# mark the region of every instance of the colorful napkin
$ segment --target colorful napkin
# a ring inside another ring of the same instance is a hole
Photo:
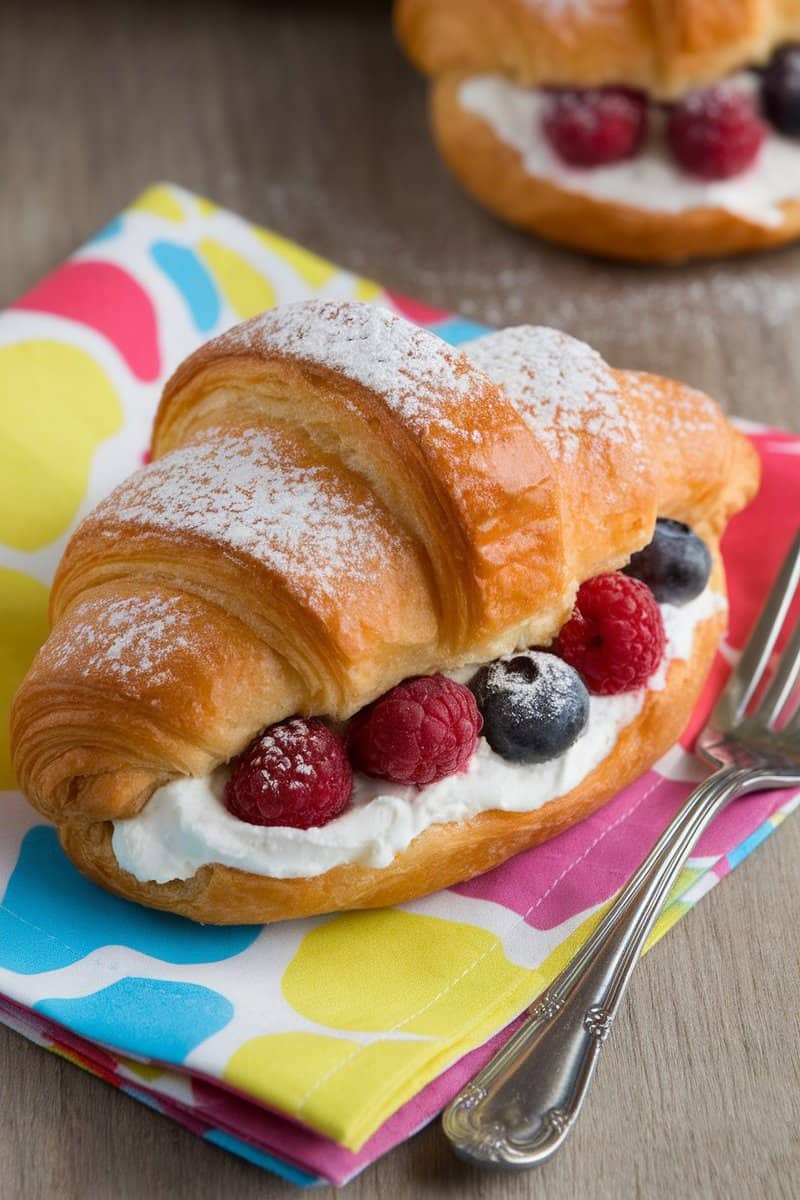
[[[251,928],[211,929],[137,907],[98,890],[73,870],[53,833],[15,791],[4,732],[0,745],[0,917],[0,1020],[92,1071],[212,1141],[302,1184],[324,1179],[339,1184],[430,1119],[508,1034],[507,1028],[575,951],[702,772],[682,746],[675,747],[652,771],[580,826],[474,881],[398,908]],[[46,632],[47,588],[68,534],[84,513],[143,460],[161,384],[182,356],[211,335],[270,305],[320,294],[382,302],[457,344],[481,332],[480,327],[395,295],[176,187],[151,188],[67,262],[0,316],[0,700],[5,715],[16,685]],[[732,600],[731,630],[689,731],[697,728],[728,670],[789,541],[800,502],[800,437],[752,426],[747,428],[764,461],[765,482],[757,502],[734,522],[724,543]],[[798,795],[775,793],[737,801],[699,843],[653,936],[654,942],[784,819],[798,801]]]

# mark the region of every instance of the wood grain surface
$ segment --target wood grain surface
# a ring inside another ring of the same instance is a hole
[[[4,0],[0,7],[0,304],[33,283],[149,182],[164,178],[186,185],[398,290],[490,323],[552,323],[590,341],[616,364],[675,374],[711,392],[735,413],[800,428],[800,247],[741,261],[651,271],[596,263],[523,238],[493,222],[460,193],[438,161],[425,130],[425,88],[393,46],[385,3],[207,3],[202,0]],[[435,1124],[368,1170],[347,1191],[356,1200],[449,1197],[486,1200],[684,1197],[800,1197],[800,989],[799,820],[795,817],[693,911],[641,964],[578,1131],[556,1160],[535,1174],[483,1175],[453,1162]],[[199,1140],[97,1080],[0,1027],[0,1197],[4,1200],[197,1200],[289,1197],[295,1190]]]

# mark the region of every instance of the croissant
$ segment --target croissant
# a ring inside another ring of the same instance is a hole
[[[209,342],[182,363],[165,387],[153,430],[153,461],[118,487],[77,527],[58,568],[51,595],[52,630],[14,699],[11,748],[18,781],[33,805],[56,825],[67,855],[94,881],[132,900],[212,923],[258,922],[404,901],[477,874],[583,818],[649,766],[675,741],[699,693],[725,621],[722,602],[697,622],[684,657],[670,661],[661,690],[650,689],[609,752],[575,787],[528,812],[485,808],[467,820],[434,820],[380,866],[362,858],[312,873],[302,857],[320,831],[308,830],[289,845],[302,870],[252,871],[232,856],[162,880],[124,868],[115,851],[118,836],[136,833],[169,781],[203,780],[241,753],[261,730],[296,714],[322,716],[335,727],[403,679],[487,662],[521,647],[548,645],[566,622],[581,582],[619,567],[650,541],[657,516],[688,523],[707,543],[713,556],[712,593],[725,595],[717,542],[728,518],[751,498],[758,481],[757,456],[710,399],[686,386],[651,375],[613,370],[587,345],[553,330],[525,327],[485,336],[461,352],[382,308],[339,301],[311,301],[267,312]]]
[[[444,160],[469,193],[503,220],[557,242],[598,255],[648,262],[669,262],[756,250],[785,243],[800,235],[800,146],[794,126],[787,136],[764,120],[757,96],[752,120],[764,131],[764,141],[753,165],[744,162],[732,177],[688,174],[668,152],[663,101],[675,101],[740,71],[736,86],[748,94],[759,92],[759,81],[751,69],[768,62],[777,48],[800,38],[799,0],[727,0],[723,5],[700,0],[588,0],[558,5],[541,0],[395,0],[395,28],[400,42],[413,63],[432,79],[430,106],[434,136]],[[644,92],[650,135],[634,152],[602,167],[570,166],[550,146],[540,126],[551,88],[586,89],[608,86]]]

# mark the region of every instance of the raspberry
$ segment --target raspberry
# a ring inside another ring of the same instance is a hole
[[[753,163],[764,139],[765,127],[758,115],[753,99],[744,91],[734,86],[720,85],[705,91],[692,94],[673,108],[668,119],[666,135],[674,157],[684,169],[694,175],[709,180],[725,179],[740,174]]]
[[[293,718],[270,727],[257,737],[233,763],[233,772],[225,787],[225,804],[233,815],[250,824],[265,826],[287,826],[303,829],[323,825],[341,814],[350,802],[352,790],[352,771],[347,758],[343,741],[318,719]]]
[[[579,672],[591,693],[608,695],[628,691],[644,685],[662,660],[666,641],[662,614],[653,595],[643,582],[618,573],[609,573],[587,580],[579,589],[573,614],[560,631],[556,648],[561,657]]]
[[[620,161],[634,156],[641,146],[647,130],[647,108],[643,95],[630,90],[609,88],[557,92],[552,95],[542,121],[543,130],[552,147],[566,163],[576,166],[591,167]]]
[[[348,742],[353,764],[365,773],[405,784],[426,785],[465,769],[475,749],[483,723],[474,698],[468,688],[441,675],[411,678],[396,686],[356,716],[351,723]]]

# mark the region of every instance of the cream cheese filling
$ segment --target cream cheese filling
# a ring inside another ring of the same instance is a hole
[[[561,161],[540,129],[549,94],[542,90],[522,87],[499,75],[471,77],[460,84],[459,99],[463,108],[489,123],[497,137],[519,153],[527,173],[575,194],[654,212],[675,214],[703,208],[718,208],[764,227],[777,227],[784,221],[781,202],[800,198],[800,142],[783,136],[768,125],[768,131],[753,167],[727,180],[705,181],[683,171],[670,156],[664,137],[664,114],[657,106],[650,106],[648,139],[636,157],[606,166],[578,168]],[[732,79],[735,85],[752,91],[757,85],[756,76],[745,71]]]
[[[530,812],[574,789],[612,752],[620,734],[640,713],[648,690],[663,690],[670,662],[690,659],[696,625],[726,608],[725,597],[708,587],[698,598],[683,606],[661,605],[667,637],[665,657],[646,687],[615,696],[591,696],[588,723],[578,740],[563,754],[544,763],[529,765],[510,762],[495,754],[482,736],[467,771],[423,788],[396,785],[355,773],[353,805],[341,816],[323,826],[306,830],[249,825],[230,814],[222,801],[228,769],[223,766],[207,777],[178,779],[158,789],[136,817],[114,822],[113,849],[119,865],[140,881],[162,883],[190,878],[205,864],[221,864],[272,878],[314,877],[345,863],[385,869],[422,831],[435,824],[464,821],[484,811]],[[456,673],[468,679],[477,666]]]

